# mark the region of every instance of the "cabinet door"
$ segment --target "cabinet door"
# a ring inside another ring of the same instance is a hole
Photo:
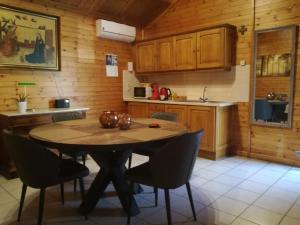
[[[197,33],[197,68],[203,69],[220,68],[225,67],[225,28],[220,28],[218,29],[214,29],[203,31]]]
[[[131,114],[133,118],[147,118],[148,116],[148,105],[147,103],[143,103],[129,102],[128,105],[128,110],[129,114]]]
[[[139,72],[151,72],[156,70],[156,42],[154,41],[150,41],[148,42],[138,43],[136,46],[136,71]]]
[[[204,129],[204,135],[201,144],[200,149],[213,152],[215,148],[214,149],[215,131],[215,109],[216,108],[212,107],[188,106],[188,126],[191,132],[192,131],[196,131],[202,128]]]
[[[174,56],[174,39],[173,37],[169,37],[171,38],[160,39],[156,41],[157,47],[157,70],[160,71],[164,71],[173,70],[175,69]]]
[[[165,110],[165,105],[163,104],[149,104],[148,109],[148,117],[151,118],[153,114],[153,113],[158,112],[164,112]]]
[[[180,123],[186,126],[187,124],[187,106],[181,105],[166,105],[165,108],[165,112],[167,112],[176,113],[178,117],[177,119],[179,123]]]
[[[195,69],[196,67],[196,33],[190,33],[192,34],[187,34],[183,35],[175,36],[174,44],[175,48],[175,65],[177,70]]]

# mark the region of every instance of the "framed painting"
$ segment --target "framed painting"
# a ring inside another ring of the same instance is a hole
[[[60,22],[59,17],[50,15],[43,14],[21,9],[3,5],[0,4],[0,68],[27,68],[32,69],[55,70],[60,70],[60,54],[59,31]]]

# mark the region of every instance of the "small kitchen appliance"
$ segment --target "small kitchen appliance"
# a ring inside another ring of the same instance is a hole
[[[69,108],[70,106],[70,99],[64,98],[60,99],[55,99],[54,103],[54,107],[57,108]]]
[[[143,87],[134,87],[134,98],[141,99],[146,99],[151,98],[152,94],[152,90],[150,86],[149,87],[147,86]]]
[[[154,83],[151,85],[152,89],[152,95],[151,100],[159,100],[160,99],[159,92],[159,87],[157,83]]]
[[[164,87],[160,89],[160,94],[161,100],[168,100],[171,96],[171,90],[168,88],[167,88]]]

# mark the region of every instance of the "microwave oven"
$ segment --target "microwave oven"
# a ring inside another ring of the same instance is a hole
[[[139,99],[139,98],[142,99],[146,99],[151,98],[152,94],[152,88],[150,87],[134,87],[134,96],[132,97]]]

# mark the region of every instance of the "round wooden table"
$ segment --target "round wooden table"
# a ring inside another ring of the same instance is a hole
[[[80,210],[82,214],[87,215],[90,211],[94,209],[99,199],[103,194],[111,180],[116,191],[124,210],[128,212],[129,194],[129,187],[124,177],[125,164],[129,157],[132,149],[139,145],[146,145],[157,140],[174,137],[186,133],[187,131],[186,127],[178,123],[154,119],[142,118],[140,119],[135,119],[129,130],[120,130],[119,128],[109,129],[103,129],[96,119],[87,119],[66,121],[40,126],[31,130],[29,134],[31,138],[45,146],[60,149],[66,149],[69,151],[86,151],[95,161],[101,168],[87,192],[85,200],[81,205]],[[138,214],[139,210],[135,201],[133,201],[131,211],[132,215]],[[160,124],[160,128],[149,128],[148,125],[152,123],[156,123]]]

